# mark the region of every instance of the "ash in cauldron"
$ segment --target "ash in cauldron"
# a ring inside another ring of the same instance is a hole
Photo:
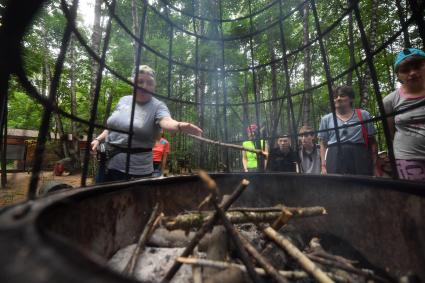
[[[0,243],[2,252],[0,263],[2,282],[124,282],[133,280],[121,275],[107,267],[106,263],[117,251],[136,242],[148,219],[155,203],[160,201],[166,215],[175,215],[188,210],[193,210],[209,193],[197,176],[190,176],[129,182],[64,192],[27,204],[10,208],[2,212],[0,219],[1,228]],[[412,273],[425,280],[425,191],[416,183],[369,179],[355,177],[317,176],[304,176],[288,174],[218,174],[213,176],[223,193],[230,194],[244,176],[251,184],[233,206],[268,207],[283,203],[288,206],[324,206],[328,212],[327,216],[293,220],[292,224],[304,239],[319,238],[326,251],[352,259],[360,260],[363,267],[374,269],[396,279],[403,275]]]

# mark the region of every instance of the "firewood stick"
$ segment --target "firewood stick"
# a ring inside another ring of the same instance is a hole
[[[186,257],[190,255],[198,243],[208,231],[210,231],[213,226],[218,219],[218,213],[215,213],[212,218],[207,219],[198,231],[185,249],[181,255],[181,257]],[[225,211],[231,206],[249,185],[249,181],[244,178],[234,191],[230,197],[220,206]],[[175,261],[174,263],[165,276],[161,282],[164,283],[171,281],[174,276],[181,266],[181,263]]]
[[[187,135],[202,142],[213,144],[224,147],[232,148],[238,150],[251,152],[262,155],[267,157],[267,156],[262,150],[256,149],[249,149],[242,146],[237,145],[233,144],[224,143],[219,141],[216,141],[209,139],[197,136],[190,134]]]
[[[347,271],[353,273],[364,276],[366,278],[374,279],[375,280],[381,282],[390,282],[384,278],[381,277],[376,275],[371,271],[367,271],[356,268],[350,265],[335,261],[326,259],[313,255],[307,254],[307,257],[312,260],[318,263]]]
[[[244,272],[247,272],[246,268],[244,265],[231,262],[227,262],[211,260],[197,258],[187,257],[179,257],[175,260],[182,263],[198,266],[209,267],[219,269],[224,269],[232,267],[238,268]],[[285,277],[291,279],[298,279],[305,278],[309,276],[306,272],[302,271],[279,271],[280,274]],[[263,268],[255,268],[255,270],[259,275],[266,276],[267,274]]]
[[[199,266],[192,265],[192,273],[193,283],[203,283],[202,272],[202,268]]]
[[[278,272],[265,257],[261,255],[251,243],[242,235],[238,232],[236,230],[236,233],[241,240],[242,243],[250,255],[255,258],[257,262],[267,273],[272,278],[277,282],[282,283],[288,283],[288,280],[284,277],[278,273]]]
[[[165,227],[170,230],[181,229],[186,230],[193,228],[200,227],[204,220],[212,216],[214,212],[208,211],[210,212],[195,212],[179,215],[175,217],[164,217],[163,222]],[[232,211],[226,212],[226,215],[233,224],[238,224],[251,222],[258,223],[270,223],[276,220],[282,213],[282,207],[280,210],[267,212]],[[322,207],[300,208],[293,208],[285,207],[291,214],[292,212],[294,218],[301,217],[306,217],[322,215],[326,214],[326,210]]]
[[[316,237],[314,237],[310,240],[309,245],[309,247],[305,253],[317,256],[345,264],[351,265],[359,262],[351,260],[345,258],[341,256],[335,255],[329,253],[324,250],[320,243],[320,239]]]
[[[307,254],[309,254],[320,257],[325,259],[332,260],[336,262],[341,262],[339,263],[350,265],[358,263],[358,261],[347,259],[341,256],[331,254],[325,251],[314,251],[310,253]]]
[[[278,245],[281,247],[301,265],[303,269],[309,273],[318,281],[322,283],[329,283],[334,282],[329,276],[320,269],[306,256],[295,246],[285,237],[281,235],[271,227],[267,227],[262,229],[265,234],[274,241]]]
[[[201,170],[200,171],[198,175],[200,175],[199,176],[206,186],[211,192],[199,205],[198,207],[198,211],[200,211],[204,206],[209,204],[213,198],[214,199],[217,198],[218,194],[219,194],[219,190],[216,183],[205,171]]]
[[[283,208],[285,208],[295,215],[310,216],[317,216],[327,214],[327,212],[325,208],[320,206],[306,207],[289,207],[281,205],[277,205],[279,206],[271,207],[233,207],[228,210],[228,212],[232,212],[236,211],[243,212],[281,212]]]
[[[155,207],[153,209],[149,219],[143,230],[142,234],[140,236],[137,244],[131,256],[129,261],[123,271],[124,274],[131,275],[134,273],[134,270],[140,256],[144,249],[149,236],[153,230],[155,225],[155,223],[159,223],[156,221],[159,213],[159,203],[156,203]]]
[[[209,267],[219,269],[224,269],[232,267],[238,268],[244,272],[247,272],[245,266],[240,264],[230,262],[226,262],[210,260],[197,258],[190,258],[178,257],[176,260],[182,263],[192,265],[198,266]],[[309,277],[309,274],[304,271],[292,271],[278,270],[279,274],[288,279],[300,279]],[[338,281],[343,282],[348,282],[347,280],[337,275],[331,273],[327,273],[328,276]],[[259,275],[263,276],[267,275],[266,271],[262,268],[255,268],[255,270]]]
[[[246,267],[249,276],[254,283],[260,282],[264,282],[255,271],[253,263],[250,258],[242,241],[237,232],[233,226],[227,218],[223,210],[219,207],[215,201],[212,202],[218,215],[227,231],[229,235],[236,247],[237,252],[240,258]]]
[[[289,222],[293,215],[287,208],[283,208],[280,216],[275,220],[271,226],[273,229],[278,230]]]

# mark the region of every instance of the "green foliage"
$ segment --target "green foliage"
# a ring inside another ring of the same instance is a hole
[[[281,108],[278,132],[288,132],[290,122],[287,118],[289,110],[285,90],[288,83],[292,94],[301,92],[305,89],[303,73],[304,67],[304,54],[302,50],[287,57],[290,81],[286,82],[282,56],[298,50],[303,44],[304,27],[308,22],[310,41],[318,36],[312,11],[305,23],[302,10],[295,10],[300,1],[282,1],[282,15],[292,14],[279,24],[280,12],[279,1],[251,18],[247,17],[238,21],[226,21],[221,24],[216,21],[205,21],[192,18],[164,5],[162,1],[149,1],[144,32],[144,44],[161,54],[164,59],[143,47],[141,53],[141,63],[151,65],[157,72],[157,92],[167,104],[176,119],[202,124],[207,137],[224,140],[226,126],[228,141],[240,142],[244,134],[244,123],[256,122],[256,111],[259,110],[259,121],[271,132],[272,113],[274,107]],[[41,94],[48,94],[48,83],[52,77],[66,22],[60,9],[59,0],[55,0],[48,4],[34,22],[23,43],[23,59],[27,75]],[[89,93],[92,61],[84,48],[74,39],[74,60],[67,54],[58,92],[57,104],[65,111],[71,113],[71,70],[75,71],[76,98],[78,107],[76,115],[88,121],[91,112]],[[213,19],[236,19],[261,10],[273,0],[246,1],[212,1],[204,0],[194,1],[194,9],[191,0],[171,0],[172,4],[186,13]],[[106,63],[124,78],[131,78],[134,67],[135,44],[133,40],[116,21],[112,21],[112,30],[106,58]],[[43,108],[27,96],[15,81],[11,85],[9,97],[9,127],[38,129]],[[376,36],[373,40],[375,48],[387,40],[400,26],[397,9],[392,1],[360,1],[361,16],[367,35],[371,32],[371,3],[378,2],[378,19],[376,27]],[[350,64],[350,49],[348,37],[348,17],[344,17],[337,28],[332,29],[323,39],[332,77],[336,76],[347,69]],[[402,36],[375,57],[374,62],[378,74],[381,91],[386,94],[395,88],[395,81],[392,65],[394,53],[403,47]],[[112,94],[114,106],[121,97],[132,93],[133,87],[104,71],[97,112],[97,122],[102,124],[105,117],[108,97]],[[189,149],[193,156],[192,164],[197,165],[203,156],[208,162],[208,169],[217,169],[218,163],[223,161],[221,151],[208,146],[204,149],[206,154],[198,152],[199,148],[192,140],[179,136],[172,136],[172,146],[178,156],[184,156]],[[316,1],[322,33],[347,10],[347,2],[342,0]],[[310,92],[313,96],[313,124],[317,126],[321,116],[330,110],[327,84]],[[309,46],[311,54],[311,81],[314,86],[327,80],[318,41]],[[118,0],[115,13],[131,31],[133,22],[130,0]],[[354,54],[356,62],[365,58],[357,23],[354,23]],[[368,65],[364,64],[353,73],[353,85],[358,93]],[[275,59],[277,100],[272,101],[272,69],[270,63],[272,55]],[[368,109],[374,116],[379,114],[370,81],[368,87],[371,98]],[[292,96],[295,118],[299,120],[302,95]],[[412,44],[418,47],[422,44],[416,26],[409,28]],[[80,14],[77,22],[80,31],[86,39],[90,38],[91,30],[84,25]],[[221,42],[204,38],[237,38],[261,30],[256,36]],[[174,61],[191,66],[212,70],[208,72],[168,63],[169,56]],[[173,102],[165,99],[169,96],[174,99],[195,103],[205,102],[205,106]],[[140,27],[144,1],[136,1]],[[223,107],[225,100],[229,103],[241,103],[247,100],[250,104],[247,108],[240,105]],[[71,133],[71,121],[63,119],[65,131]],[[104,6],[102,21],[105,28],[108,19],[107,10]],[[347,75],[333,83],[339,85],[347,83]],[[252,63],[261,67],[255,69],[256,82],[250,68]],[[88,126],[78,125],[82,135],[86,132]],[[258,110],[253,104],[256,99],[268,103],[260,103]],[[183,31],[200,34],[198,40]],[[282,48],[281,27],[285,42],[286,51]],[[235,164],[239,162],[239,154],[233,154]],[[221,74],[223,64],[226,71],[224,81]],[[172,27],[163,17],[167,18],[177,26]],[[169,67],[172,72],[168,78]],[[170,43],[173,49],[169,53]],[[159,16],[154,9],[164,17]]]

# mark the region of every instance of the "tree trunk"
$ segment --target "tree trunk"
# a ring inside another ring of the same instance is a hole
[[[107,96],[107,102],[106,106],[104,119],[103,121],[103,125],[106,126],[107,122],[108,117],[109,118],[112,106],[113,97],[113,93],[111,90]]]
[[[101,20],[101,6],[102,0],[95,0],[94,19],[93,28],[93,32],[91,38],[91,47],[96,54],[100,54],[101,37],[102,33]],[[90,109],[93,104],[94,94],[96,82],[97,73],[99,68],[99,64],[93,59],[91,61],[91,66],[92,66],[91,70],[90,95]]]
[[[370,49],[374,51],[376,40],[377,25],[378,17],[378,8],[379,2],[376,0],[372,0],[371,2],[371,6],[370,25],[368,38],[369,38]],[[360,107],[362,108],[366,108],[368,106],[369,102],[369,87],[371,79],[370,72],[369,68],[366,66],[362,84],[361,91],[360,95],[361,95]]]
[[[348,44],[350,59],[350,67],[354,66],[355,62],[355,58],[354,41],[354,30],[353,32],[354,27],[352,13],[351,11],[348,16]],[[353,71],[350,71],[347,75],[347,84],[348,86],[352,86],[353,78]],[[352,2],[349,0],[347,0],[348,4]]]
[[[57,113],[55,113],[54,118],[55,118],[56,128],[57,131],[59,136],[61,147],[64,159],[65,158],[70,157],[69,149],[68,144],[68,135],[65,133],[61,119],[61,116]]]
[[[70,83],[71,105],[71,114],[75,116],[77,115],[77,100],[76,95],[75,72],[76,68],[75,63],[75,49],[74,38],[75,37],[71,36],[69,47],[70,65],[71,65],[70,70]],[[81,166],[80,154],[79,143],[80,139],[79,138],[80,134],[78,131],[77,123],[73,120],[71,120],[72,136],[72,143],[73,147],[71,158],[73,166],[75,170],[79,170]]]
[[[406,25],[404,9],[403,8],[400,0],[395,0],[395,3],[397,8],[397,12],[401,26],[405,26]],[[403,32],[404,47],[407,48],[411,47],[410,39],[408,29],[404,29]]]
[[[304,77],[304,90],[311,88],[311,62],[310,47],[304,49],[304,69],[303,73]],[[311,114],[310,105],[311,95],[310,91],[303,93],[302,116],[302,125],[311,125]],[[304,25],[303,34],[303,43],[306,44],[310,41],[309,32],[309,5],[304,5],[303,16]]]
[[[43,96],[47,97],[49,93],[50,81],[51,74],[50,73],[49,57],[50,57],[49,53],[49,49],[47,32],[47,28],[46,26],[44,30],[43,41],[44,46],[43,59],[43,70],[42,77],[43,75],[42,82],[42,87],[41,92]]]
[[[201,129],[204,129],[205,103],[206,74],[202,71],[198,71],[198,75],[197,80],[195,83],[195,101],[198,103],[197,108],[197,114],[198,124]],[[198,156],[199,164],[200,168],[205,168],[206,164],[206,160],[205,155],[206,145],[203,143],[199,143],[199,148],[198,146],[199,152]],[[205,23],[201,19],[199,26],[199,30],[196,26],[196,21],[193,22],[194,30],[199,34],[204,34],[205,30]],[[197,6],[194,6],[194,14],[198,15],[202,15],[203,8],[203,2],[201,0]],[[205,58],[200,58],[199,47],[199,41],[200,40],[196,39],[196,49],[197,62],[204,62]]]
[[[140,1],[135,0],[131,0],[132,18],[133,22],[132,27],[134,35],[137,37],[139,36],[139,21],[138,14],[137,3]],[[134,53],[134,67],[136,64],[138,47],[138,43],[137,40],[134,39],[133,43]]]
[[[277,99],[278,95],[277,76],[278,71],[277,70],[277,65],[273,63],[271,66],[271,98],[272,100],[271,105],[270,118],[271,136],[275,136],[277,132],[278,122],[279,124],[278,109],[279,102]],[[274,48],[271,41],[269,43],[269,49],[270,57],[271,61],[274,61],[276,57],[275,54]]]
[[[243,103],[242,108],[243,106],[243,131],[244,139],[248,139],[247,134],[245,130],[249,125],[250,121],[249,120],[249,114],[248,95],[248,88],[247,77],[247,73],[245,73],[244,76],[244,87],[242,91],[241,93],[240,91],[242,101]]]

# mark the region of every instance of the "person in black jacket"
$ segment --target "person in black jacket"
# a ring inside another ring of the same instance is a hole
[[[291,140],[287,135],[283,135],[278,138],[277,142],[277,146],[270,151],[269,156],[269,160],[267,168],[269,171],[288,172],[296,172],[296,153],[292,150],[291,145]]]

